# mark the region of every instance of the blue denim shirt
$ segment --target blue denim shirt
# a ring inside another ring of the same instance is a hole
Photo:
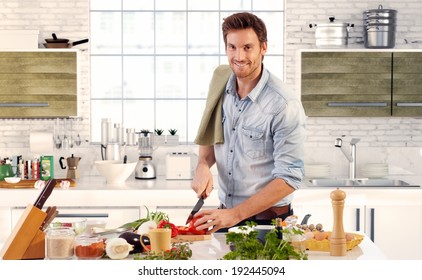
[[[295,96],[284,87],[281,81],[263,67],[261,78],[253,90],[245,98],[240,99],[236,90],[236,78],[233,73],[226,86],[226,95],[224,96],[223,111],[224,144],[218,144],[214,145],[218,173],[219,193],[219,199],[226,207],[231,208],[253,195],[275,178],[283,178],[294,190],[299,188],[303,177],[304,161],[303,147],[305,139],[305,114],[299,98]],[[290,203],[293,197],[292,193],[278,202],[275,206],[282,206]]]

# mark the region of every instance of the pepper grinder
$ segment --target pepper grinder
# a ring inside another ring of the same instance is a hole
[[[338,189],[331,192],[330,196],[332,200],[333,216],[333,228],[330,239],[330,256],[345,256],[347,248],[345,234],[343,224],[343,217],[344,201],[347,194],[343,191]]]

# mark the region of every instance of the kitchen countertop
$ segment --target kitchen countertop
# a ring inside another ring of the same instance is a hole
[[[346,256],[337,257],[333,256],[330,256],[329,252],[307,251],[309,260],[386,260],[386,257],[380,250],[370,239],[368,236],[364,235],[364,238],[358,246],[347,252]],[[221,259],[224,255],[230,251],[228,246],[225,242],[225,233],[215,233],[211,240],[197,241],[190,245],[193,254],[192,257],[193,260],[210,260]]]
[[[196,195],[191,188],[191,180],[166,180],[164,176],[149,180],[140,180],[136,179],[132,176],[122,185],[112,185],[106,184],[105,179],[100,176],[87,176],[76,180],[76,186],[67,189],[56,188],[51,195],[46,204],[47,205],[56,205],[73,207],[84,206],[129,206],[152,205],[179,206],[194,205],[197,200]],[[30,188],[24,189],[0,188],[0,196],[7,199],[0,199],[0,207],[26,207],[29,203],[33,203],[41,190]],[[348,187],[343,189],[349,194],[357,195],[361,194],[363,189],[367,194],[375,194],[382,190],[392,196],[422,196],[422,188],[390,187],[386,188],[372,187]],[[327,187],[311,187],[304,184],[303,188],[294,193],[295,198],[306,199],[311,195],[326,195],[329,200],[329,193],[335,188]],[[214,178],[214,190],[205,202],[205,206],[219,206],[217,178]],[[422,185],[422,176],[396,176],[391,179],[398,178],[413,184],[417,184]]]
[[[330,256],[329,252],[311,251],[307,251],[309,260],[386,260],[386,257],[370,239],[370,238],[362,233],[358,233],[364,235],[364,238],[358,246],[347,252],[345,256]],[[191,260],[217,260],[222,259],[224,255],[230,252],[229,246],[225,243],[225,233],[215,233],[210,240],[198,241],[193,242],[190,245],[192,252]],[[129,255],[128,259],[132,259],[133,255]],[[4,244],[0,243],[0,248],[2,248]]]

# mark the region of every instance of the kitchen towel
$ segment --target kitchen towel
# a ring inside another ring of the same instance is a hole
[[[51,132],[43,131],[31,131],[30,134],[30,151],[36,155],[49,154],[53,153],[53,149],[54,145],[53,140],[53,135]]]
[[[227,82],[232,72],[232,71],[229,65],[219,65],[214,71],[210,84],[206,105],[196,137],[194,142],[199,145],[211,145],[224,143],[224,138],[222,124],[222,107],[224,94]]]

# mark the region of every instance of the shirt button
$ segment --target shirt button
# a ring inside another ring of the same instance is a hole
[[[232,127],[232,131],[235,131],[237,129],[233,128]]]
[[[229,194],[228,193],[228,197],[231,197],[233,195]]]
[[[232,175],[231,171],[230,173],[229,171],[228,175]]]
[[[233,150],[230,150],[231,153],[233,153]]]

